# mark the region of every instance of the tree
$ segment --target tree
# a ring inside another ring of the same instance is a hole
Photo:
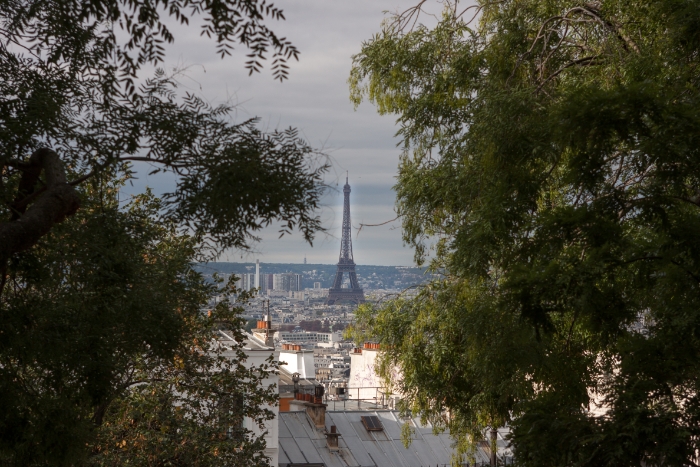
[[[331,330],[336,332],[340,331],[344,331],[346,329],[347,325],[346,323],[335,323],[331,326]]]
[[[175,41],[165,19],[188,25],[190,17],[203,17],[202,33],[216,40],[218,53],[226,57],[237,42],[250,50],[249,72],[258,71],[267,54],[272,51],[273,75],[281,80],[287,77],[287,59],[298,57],[298,50],[286,39],[277,37],[264,23],[264,18],[284,19],[282,11],[260,0],[236,0],[219,2],[189,1],[48,0],[5,2],[0,10],[1,97],[0,167],[2,171],[0,242],[0,262],[5,263],[13,254],[30,248],[57,223],[76,212],[81,202],[74,187],[99,173],[137,160],[153,164],[155,172],[170,171],[179,176],[175,191],[166,195],[165,215],[210,241],[217,251],[226,248],[246,248],[254,232],[278,219],[283,222],[282,234],[298,227],[309,242],[321,225],[313,213],[318,204],[325,162],[292,130],[265,134],[255,128],[255,119],[235,124],[230,121],[231,105],[211,106],[194,94],[178,92],[177,72],[169,76],[160,68],[147,80],[138,73],[145,64],[158,66],[164,59],[163,43]],[[67,163],[73,176],[66,175]]]
[[[252,320],[248,320],[245,326],[245,331],[247,332],[251,332],[257,325],[257,320],[250,319]]]
[[[188,329],[183,334],[183,343],[171,361],[161,361],[148,355],[140,355],[133,364],[129,389],[109,403],[87,463],[93,466],[151,465],[268,467],[270,459],[265,456],[265,422],[274,418],[275,414],[267,408],[278,404],[278,391],[276,386],[263,387],[264,380],[278,367],[272,356],[263,364],[256,367],[249,364],[243,348],[246,338],[243,330],[242,308],[222,302],[205,315],[198,311],[187,316]],[[232,339],[221,342],[217,331],[223,328]],[[245,423],[246,418],[259,429],[258,435]]]
[[[294,129],[265,133],[256,128],[256,120],[233,122],[230,105],[210,106],[199,97],[178,89],[178,72],[163,72],[164,43],[176,40],[168,26],[172,20],[187,26],[191,18],[202,17],[202,33],[212,38],[223,58],[238,44],[249,50],[249,72],[258,72],[269,54],[275,79],[287,77],[287,61],[298,56],[297,48],[267,27],[266,21],[284,19],[282,11],[260,0],[203,1],[19,0],[0,5],[0,346],[0,462],[4,465],[45,465],[190,464],[227,465],[262,464],[261,440],[234,429],[243,413],[258,423],[269,416],[259,405],[271,401],[271,389],[255,387],[268,368],[245,369],[239,349],[229,349],[232,359],[223,361],[212,342],[218,325],[236,330],[243,325],[229,306],[220,305],[208,316],[201,312],[213,292],[190,267],[194,261],[214,257],[225,248],[249,249],[258,230],[280,220],[282,235],[298,228],[310,243],[321,225],[315,213],[322,191],[326,160],[300,139]],[[131,175],[133,161],[148,162],[155,170],[175,173],[178,185],[159,203],[147,194],[125,207],[119,200],[119,188]],[[143,77],[144,65],[157,68],[153,77]]]
[[[191,268],[199,246],[194,238],[177,234],[176,224],[157,222],[157,214],[164,206],[148,192],[119,209],[117,185],[81,192],[82,207],[76,214],[55,228],[32,249],[14,258],[9,283],[2,296],[0,403],[0,460],[3,465],[193,465],[195,458],[199,465],[267,465],[260,455],[265,441],[240,428],[244,414],[259,424],[273,415],[262,406],[275,403],[274,389],[260,386],[274,362],[260,368],[247,367],[241,347],[243,343],[241,310],[223,302],[205,314],[201,307],[219,291]],[[228,329],[240,345],[225,349],[217,346],[217,330]],[[231,441],[231,426],[239,429]]]
[[[380,33],[362,45],[350,75],[351,96],[357,105],[367,97],[381,113],[397,115],[404,148],[395,189],[406,242],[415,248],[417,262],[429,261],[431,270],[441,276],[423,288],[415,299],[398,299],[379,306],[365,306],[359,313],[354,332],[381,340],[384,348],[379,369],[411,409],[460,437],[464,451],[491,426],[510,425],[517,461],[526,466],[696,465],[700,436],[700,241],[700,144],[699,81],[700,13],[695,2],[682,0],[530,1],[479,2],[469,8],[450,1],[430,27],[422,23],[426,2],[386,20]]]
[[[322,332],[323,323],[319,320],[302,320],[299,324],[302,330],[309,332]]]

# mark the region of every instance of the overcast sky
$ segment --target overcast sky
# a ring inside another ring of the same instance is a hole
[[[332,184],[340,182],[339,190],[328,194],[321,216],[330,235],[319,235],[312,248],[303,242],[299,233],[278,240],[277,226],[262,232],[263,241],[255,246],[256,254],[229,251],[221,260],[301,263],[306,256],[308,263],[336,263],[339,255],[342,214],[342,187],[347,169],[350,178],[352,223],[356,228],[361,223],[381,223],[394,218],[394,194],[391,188],[395,181],[399,151],[396,146],[394,116],[379,116],[372,104],[364,103],[355,111],[349,99],[347,82],[353,54],[359,52],[362,42],[378,32],[385,11],[403,10],[415,4],[416,0],[276,0],[275,5],[283,9],[287,21],[268,23],[279,34],[284,35],[301,50],[300,62],[291,62],[290,79],[282,83],[273,80],[268,68],[250,77],[243,66],[246,50],[240,48],[232,57],[222,60],[217,56],[212,42],[200,36],[196,26],[176,31],[174,45],[169,48],[166,63],[168,67],[187,65],[189,78],[183,82],[215,104],[232,99],[239,104],[237,117],[241,120],[255,116],[262,118],[261,126],[266,129],[297,127],[313,147],[322,148],[332,156],[333,168],[326,181]],[[352,240],[356,264],[372,265],[412,265],[413,252],[402,245],[400,223],[393,222],[381,227],[364,228],[359,234],[354,230]],[[139,190],[146,184],[161,192],[167,184],[164,180],[142,176],[134,189]]]

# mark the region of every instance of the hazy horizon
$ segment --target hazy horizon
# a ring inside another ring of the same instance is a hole
[[[260,264],[294,265],[298,266],[302,266],[306,265],[310,266],[314,265],[329,266],[336,266],[338,262],[328,263],[303,263],[266,261],[260,261]],[[413,268],[417,268],[421,269],[425,266],[405,265],[384,265],[361,263],[356,263],[357,266],[376,267],[390,267]],[[255,265],[255,261],[252,262],[248,261],[244,262],[236,261],[211,261],[204,263],[196,263],[200,265],[215,264],[221,263],[228,264]]]

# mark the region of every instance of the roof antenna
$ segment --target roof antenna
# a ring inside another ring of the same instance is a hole
[[[346,184],[348,184],[348,175],[349,171],[346,170]]]

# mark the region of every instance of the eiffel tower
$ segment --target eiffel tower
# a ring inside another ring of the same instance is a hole
[[[341,301],[351,302],[359,304],[365,301],[364,293],[358,284],[353,257],[351,238],[350,203],[350,187],[347,176],[343,191],[344,198],[341,249],[335,279],[326,301],[326,305],[331,305]],[[342,287],[344,273],[348,273],[350,284],[349,288]]]

